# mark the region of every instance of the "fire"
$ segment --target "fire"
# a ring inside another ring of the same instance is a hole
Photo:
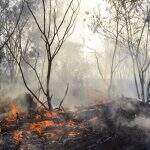
[[[75,127],[76,123],[74,121],[70,121],[69,122],[68,121],[66,125],[68,126],[66,127]]]
[[[20,131],[18,130],[14,132],[13,137],[14,140],[16,144],[18,144],[22,142],[23,138],[23,131]]]
[[[75,137],[81,134],[78,132],[72,131],[68,133],[68,137]]]
[[[49,118],[53,118],[51,119],[56,118],[58,117],[58,114],[55,112],[50,112],[46,111],[45,113],[45,117]]]
[[[50,112],[46,110],[42,109],[36,111],[38,112],[32,117],[34,118],[28,118],[26,112],[21,111],[21,109],[14,103],[13,103],[9,105],[9,110],[3,124],[3,128],[1,128],[5,131],[4,129],[7,129],[14,132],[13,133],[12,136],[11,135],[13,141],[16,145],[20,144],[28,137],[32,136],[33,133],[39,136],[40,138],[55,141],[60,140],[63,138],[61,137],[69,138],[73,138],[78,136],[82,133],[81,131],[85,129],[85,128],[84,124],[81,123],[74,119],[73,120],[69,119],[66,119],[60,111],[54,111]],[[21,124],[20,123],[20,122],[24,124],[23,125]]]
[[[15,105],[14,103],[10,105],[10,110],[13,115],[16,115],[14,114],[19,113],[19,110],[16,104]]]
[[[47,128],[48,128],[52,127],[56,124],[52,121],[45,120],[47,121],[43,121],[35,123],[30,124],[29,130],[32,132],[34,132],[40,135],[41,135],[43,131]]]
[[[10,109],[9,107],[10,111],[8,112],[7,119],[8,120],[16,120],[18,116],[21,112],[21,111],[18,106],[14,103],[10,104]]]

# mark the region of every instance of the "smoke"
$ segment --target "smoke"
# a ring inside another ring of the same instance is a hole
[[[109,83],[111,61],[110,59],[112,56],[112,41],[109,41],[96,34],[91,33],[86,23],[84,23],[83,19],[85,15],[85,9],[93,9],[94,6],[90,6],[89,1],[87,5],[84,9],[85,1],[81,4],[81,8],[78,19],[75,26],[74,33],[66,42],[61,51],[54,61],[52,71],[50,87],[51,93],[53,93],[53,97],[52,101],[54,106],[58,106],[59,103],[64,95],[67,84],[69,83],[69,90],[65,100],[63,104],[71,109],[75,109],[76,106],[82,105],[87,106],[98,101],[103,97],[107,96],[107,90]],[[45,46],[37,27],[32,17],[30,16],[29,22],[27,25],[23,34],[24,40],[23,45],[29,36],[30,37],[31,43],[28,53],[36,55],[38,51],[39,55],[39,60],[37,66],[38,73],[41,73],[43,69],[42,81],[45,87],[45,82],[44,80],[46,76],[47,62],[45,62],[44,66],[42,70],[45,53],[43,53],[43,49]],[[116,78],[113,81],[113,88],[115,95],[123,96],[135,97],[135,92],[129,66],[125,60],[120,67],[125,69],[121,72],[117,72]],[[12,83],[8,81],[10,77],[7,71],[7,80],[5,73],[2,79],[2,84],[1,95],[6,97],[10,97],[14,99],[22,95],[27,91],[22,80],[20,73],[16,72],[16,80]],[[28,65],[24,65],[25,77],[29,86],[36,92],[38,86],[37,84],[37,80],[33,71],[32,72]],[[35,1],[31,2],[32,6],[35,10],[34,12],[37,17],[38,15],[38,21],[42,27],[43,24],[42,5],[33,4]],[[61,19],[62,14],[65,9],[67,2],[57,1],[57,10],[58,20]],[[104,79],[100,76],[95,55],[95,49],[99,60],[100,69],[103,75]],[[26,14],[28,17],[29,11],[28,13],[26,9]],[[45,96],[41,95],[43,101]],[[56,3],[52,4],[56,7]]]
[[[140,128],[144,129],[145,131],[150,130],[150,118],[143,116],[137,116],[133,122],[130,124],[133,124],[139,127]]]

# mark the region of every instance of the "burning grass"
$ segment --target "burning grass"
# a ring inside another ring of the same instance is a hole
[[[23,131],[21,130],[18,130],[14,131],[13,135],[13,139],[16,144],[18,144],[22,142],[23,138]]]
[[[31,132],[35,132],[36,134],[41,135],[45,129],[49,128],[54,127],[55,123],[52,121],[47,120],[45,121],[38,122],[36,123],[32,123],[29,125],[29,129]]]
[[[20,107],[16,105],[18,104],[12,103],[9,105],[9,110],[7,114],[7,117],[5,119],[8,121],[13,121],[17,120],[17,119],[22,112],[21,113],[21,108],[18,108]]]
[[[7,146],[14,145],[14,149],[18,147],[23,150],[30,149],[28,150],[34,149],[41,150],[44,144],[48,150],[51,149],[74,150],[79,149],[92,149],[96,148],[104,150],[120,150],[123,146],[128,147],[133,144],[135,148],[139,147],[139,143],[143,144],[146,137],[144,131],[136,126],[127,126],[119,123],[123,120],[127,120],[129,125],[131,120],[132,124],[135,116],[139,113],[139,108],[130,110],[126,110],[119,107],[116,109],[116,104],[110,103],[106,104],[98,104],[84,108],[79,108],[77,112],[71,113],[64,112],[60,111],[56,111],[50,112],[42,108],[37,110],[34,114],[30,116],[26,113],[21,111],[21,109],[15,104],[10,104],[8,113],[5,115],[1,121],[1,128],[0,128],[2,136],[1,142],[0,144],[7,147],[3,149],[13,149]],[[115,114],[111,110],[116,110]],[[135,108],[138,106],[135,104]],[[148,107],[147,110],[150,110]]]
[[[1,121],[1,130],[2,134],[6,132],[11,134],[10,137],[11,141],[16,145],[20,145],[26,141],[29,137],[33,135],[45,140],[56,141],[58,141],[63,138],[74,138],[80,136],[85,127],[82,123],[67,117],[67,120],[66,117],[67,113],[63,113],[60,111],[56,111],[50,112],[44,109],[38,109],[36,113],[33,115],[29,117],[25,112],[22,112],[20,108],[15,104],[11,104],[9,107],[9,110],[6,116]]]

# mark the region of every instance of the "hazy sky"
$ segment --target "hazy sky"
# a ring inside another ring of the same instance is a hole
[[[93,34],[90,30],[87,25],[89,23],[87,18],[85,22],[84,19],[85,18],[89,17],[88,16],[85,12],[89,12],[90,13],[89,16],[90,18],[90,14],[94,11],[92,10],[95,9],[98,7],[102,10],[106,9],[105,8],[105,5],[103,0],[81,0],[80,12],[79,13],[78,19],[76,25],[75,30],[70,40],[74,42],[77,42],[86,46],[82,49],[86,52],[90,52],[91,50],[86,47],[89,47],[93,49],[97,49],[102,48],[102,42],[98,34]]]

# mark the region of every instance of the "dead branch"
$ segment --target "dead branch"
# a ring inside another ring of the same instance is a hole
[[[67,86],[64,96],[61,101],[58,108],[60,109],[61,108],[64,101],[67,95],[69,87],[69,83],[68,82]]]

